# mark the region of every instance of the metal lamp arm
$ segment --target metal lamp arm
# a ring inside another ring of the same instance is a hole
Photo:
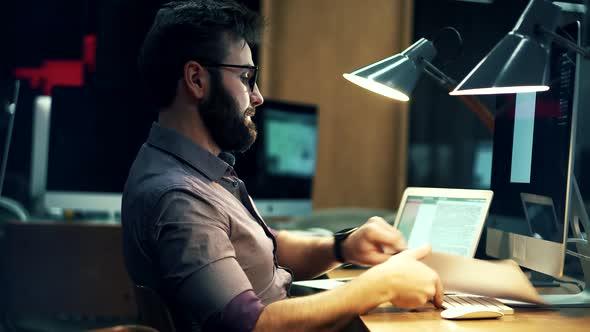
[[[552,37],[555,42],[561,45],[573,50],[577,52],[586,58],[590,58],[590,50],[583,48],[579,46],[575,43],[544,27],[540,25],[537,25],[536,28],[540,33],[548,35]]]
[[[479,119],[492,134],[494,130],[494,119],[493,115],[485,105],[476,97],[469,95],[461,95],[456,97],[458,97]],[[438,83],[450,92],[454,90],[458,83],[425,59],[421,59],[421,62],[425,65],[424,70],[426,73]]]

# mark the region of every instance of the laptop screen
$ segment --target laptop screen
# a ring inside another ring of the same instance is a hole
[[[484,198],[467,198],[424,196],[407,196],[405,203],[401,208],[401,214],[397,227],[407,241],[410,248],[417,247],[427,243],[432,245],[433,251],[444,252],[473,258],[474,241],[478,241],[481,234],[483,224],[482,220],[487,212],[488,200]]]

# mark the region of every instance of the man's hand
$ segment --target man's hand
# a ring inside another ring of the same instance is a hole
[[[425,246],[415,249],[409,249],[390,257],[387,261],[371,268],[356,279],[377,288],[378,293],[384,294],[385,297],[383,302],[389,301],[396,307],[404,309],[412,309],[423,305],[427,302],[432,300],[434,305],[440,307],[443,299],[443,287],[437,273],[420,261],[431,252],[431,246]]]
[[[348,262],[359,265],[367,266],[371,266],[385,262],[394,254],[406,249],[407,245],[402,235],[399,231],[389,224],[382,217],[372,217],[363,225],[342,242],[342,252],[344,257]]]

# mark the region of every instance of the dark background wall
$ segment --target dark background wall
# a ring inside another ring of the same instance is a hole
[[[54,96],[54,102],[61,97],[61,103],[69,116],[68,128],[51,128],[56,132],[64,134],[68,131],[94,128],[93,136],[77,143],[81,150],[60,157],[79,167],[94,167],[102,170],[103,178],[96,177],[97,183],[112,182],[115,191],[121,191],[126,174],[120,169],[128,169],[139,147],[144,140],[155,117],[148,109],[143,93],[139,88],[136,66],[136,59],[142,42],[159,7],[169,1],[161,0],[55,0],[49,1],[29,0],[25,1],[3,1],[0,5],[0,98],[4,106],[11,89],[14,69],[20,67],[39,67],[44,60],[79,60],[82,56],[82,39],[84,35],[93,34],[97,36],[96,61],[96,71],[86,71],[84,88],[78,89],[63,89]],[[3,194],[27,204],[31,155],[32,110],[34,97],[42,93],[41,89],[33,89],[26,81],[21,86],[21,96],[16,113],[12,144],[8,161],[7,177]],[[102,152],[93,155],[82,151],[90,144],[100,144]],[[260,8],[259,0],[242,0],[244,4],[256,11]],[[6,124],[4,116],[0,121],[0,143],[4,143]],[[72,101],[83,99],[83,103],[76,105]],[[67,179],[67,172],[62,176]]]
[[[138,85],[135,63],[138,50],[158,7],[166,1],[158,0],[92,0],[76,1],[58,0],[51,1],[29,0],[25,1],[3,1],[0,6],[0,99],[4,99],[10,89],[12,71],[17,67],[37,67],[46,59],[81,59],[82,37],[88,33],[97,35],[97,72],[86,72],[86,85],[93,93],[96,102],[93,107],[99,127],[106,128],[96,137],[112,155],[110,158],[86,156],[90,163],[111,169],[118,182],[123,181],[124,174],[116,171],[122,164],[130,164],[154,117],[149,113]],[[478,144],[492,141],[492,136],[470,111],[455,98],[450,96],[428,77],[423,76],[415,89],[411,100],[408,176],[408,185],[470,188],[480,186],[472,173]],[[489,4],[452,0],[414,0],[414,40],[423,37],[433,39],[444,26],[453,26],[459,30],[464,40],[462,52],[457,53],[457,44],[450,33],[441,33],[436,43],[439,53],[433,63],[458,81],[512,28],[528,0],[496,0]],[[33,98],[41,92],[23,83],[17,115],[4,193],[26,204],[29,179],[32,112]],[[86,118],[83,112],[72,109],[72,121],[80,121]],[[254,10],[260,10],[259,0],[242,0]],[[495,98],[483,98],[484,102],[493,110]],[[0,117],[0,132],[4,133],[6,121]],[[587,187],[583,174],[578,174],[582,187]],[[587,159],[585,152],[580,154],[579,162]],[[72,163],[76,163],[76,153],[72,151]],[[119,140],[121,136],[128,137],[124,144]]]
[[[410,137],[408,174],[408,184],[416,186],[454,187],[474,188],[479,186],[473,175],[473,163],[478,143],[492,141],[492,135],[473,113],[455,97],[449,96],[447,92],[429,77],[423,74],[412,95],[410,119]],[[432,1],[426,0],[415,0],[414,32],[415,40],[423,37],[434,41],[439,52],[433,63],[453,79],[460,81],[495,45],[512,28],[528,2],[527,0],[496,0],[489,4],[446,0]],[[450,25],[459,31],[463,39],[462,49],[454,34],[440,30]],[[482,100],[493,113],[495,102],[495,97],[483,97]]]

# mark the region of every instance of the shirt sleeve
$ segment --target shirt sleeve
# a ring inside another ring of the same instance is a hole
[[[230,301],[223,311],[218,314],[212,315],[205,325],[204,331],[248,332],[253,330],[264,308],[264,306],[261,301],[251,289],[240,294]]]
[[[230,302],[240,294],[252,289],[252,285],[237,261],[234,249],[229,237],[229,219],[210,203],[191,193],[179,191],[168,192],[160,201],[156,225],[154,232],[158,273],[163,287],[171,296],[171,300],[175,301],[187,311],[203,326],[210,317],[223,311]]]

